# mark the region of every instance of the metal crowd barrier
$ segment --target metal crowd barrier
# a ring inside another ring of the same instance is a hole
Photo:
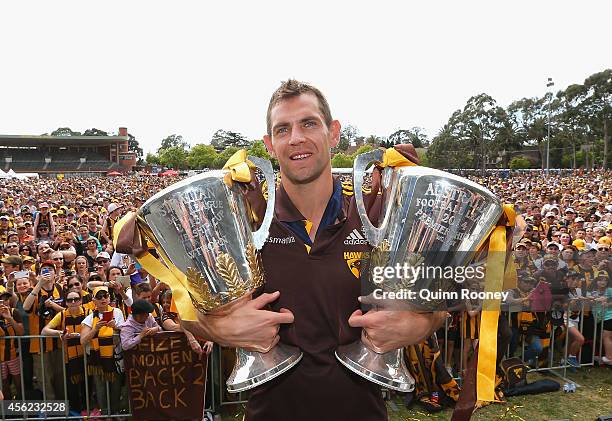
[[[583,300],[572,299],[568,301],[571,309],[574,302],[578,307],[572,311],[580,311],[578,329],[585,339],[576,358],[581,367],[595,366],[596,354],[601,358],[603,350],[603,336],[605,317],[599,318],[599,311],[594,311],[591,305],[586,304]],[[547,359],[549,364],[540,368],[540,357],[536,356],[536,367],[530,368],[529,372],[539,372],[546,371],[564,380],[575,384],[580,387],[577,383],[568,378],[568,368],[571,372],[574,367],[568,364],[569,338],[568,319],[567,314],[571,312],[566,308],[562,315],[563,324],[555,326],[551,320],[546,323],[552,325],[548,337],[549,342]],[[463,379],[463,368],[465,341],[463,328],[465,324],[466,311],[462,311],[459,328],[459,369],[454,377],[461,385]],[[444,332],[443,360],[446,367],[448,360],[453,361],[454,355],[448,357],[449,349],[448,342],[449,322],[448,317],[445,321]],[[593,318],[592,338],[588,338],[584,329],[585,310],[590,311]],[[589,362],[582,363],[582,353],[587,340],[591,342],[592,349]],[[564,328],[565,337],[561,345],[555,344],[556,330],[562,327]],[[521,338],[520,349],[520,357],[525,363],[525,335],[519,334]],[[519,311],[503,311],[507,315],[509,327],[511,327],[511,314]],[[602,303],[601,315],[605,315],[608,306],[612,305],[608,303]],[[505,352],[504,358],[508,358],[516,355],[510,355],[510,342]],[[561,357],[555,362],[555,351],[561,350]],[[562,374],[555,372],[562,370]],[[600,342],[597,347],[597,338]]]
[[[69,411],[68,388],[69,379],[66,371],[64,342],[58,339],[62,355],[62,371],[63,399],[55,399],[65,403],[66,411],[62,415],[36,414],[22,412],[21,416],[7,414],[5,405],[0,405],[0,419],[10,421],[34,419],[65,420],[81,420],[89,418],[98,419],[128,419],[132,418],[130,401],[123,373],[118,381],[122,382],[121,393],[119,405],[121,409],[127,407],[127,411],[116,414],[111,414],[111,399],[109,382],[105,382],[106,390],[106,407],[99,410],[106,410],[106,413],[96,415],[91,412],[97,405],[92,405],[93,395],[92,376],[87,375],[87,352],[83,354],[85,399],[83,403],[85,414],[79,415],[70,415]],[[12,402],[25,402],[26,392],[24,374],[24,355],[29,354],[29,350],[22,352],[25,346],[24,341],[29,340],[38,340],[41,350],[43,341],[50,336],[35,335],[25,336],[8,336],[0,337],[2,341],[17,340],[18,345],[17,349],[20,369],[20,387],[18,391],[22,399],[17,399]],[[213,386],[215,379],[219,379],[217,368],[220,362],[209,356],[206,390],[211,390],[212,398],[206,399],[206,406],[205,410],[215,412],[215,391]],[[34,384],[34,390],[39,390],[42,394],[42,400],[46,402],[48,393],[45,380],[46,372],[51,370],[45,366],[45,357],[41,354],[31,354],[33,359],[40,358],[42,378],[36,380],[38,388]],[[0,389],[4,389],[3,379],[0,374]],[[10,396],[5,396],[5,401],[11,400]],[[216,353],[219,354],[218,348],[215,344]],[[32,373],[35,373],[32,366]]]
[[[62,368],[64,400],[67,409],[63,415],[25,414],[21,416],[10,416],[5,413],[5,405],[0,405],[1,420],[12,421],[43,418],[51,420],[79,420],[88,417],[114,419],[131,417],[131,408],[126,384],[122,384],[120,402],[124,401],[123,408],[127,403],[127,411],[116,414],[110,414],[111,410],[110,386],[106,381],[106,409],[107,415],[92,415],[92,388],[87,371],[87,354],[84,352],[83,361],[84,367],[85,409],[86,415],[70,415],[68,411],[68,379],[66,371],[64,341],[59,341],[62,354]],[[221,348],[215,345],[209,359],[206,392],[206,410],[217,414],[223,406],[245,404],[248,399],[248,392],[233,394],[226,391],[224,373],[230,370],[234,362],[232,358],[233,349]],[[552,326],[549,336],[548,365],[539,368],[539,358],[535,357],[538,364],[530,372],[546,371],[569,382],[576,383],[567,378],[568,370],[572,368],[567,362],[569,342],[568,318],[563,316],[563,325]],[[595,361],[597,338],[603,338],[604,320],[598,320],[599,311],[594,311],[591,306],[585,306],[584,301],[579,301],[580,309],[579,330],[585,338],[584,325],[585,310],[590,310],[593,317],[593,326],[592,349],[590,362],[580,363],[581,368],[594,365]],[[17,340],[20,369],[20,384],[21,402],[26,395],[24,373],[24,365],[23,340],[38,340],[42,350],[42,341],[50,337],[39,335],[32,336],[10,336],[0,337],[0,340]],[[462,380],[464,353],[464,334],[463,329],[466,313],[462,311],[459,329],[459,369],[454,378],[461,384]],[[564,343],[560,346],[561,358],[555,363],[555,330],[563,326],[565,330]],[[445,322],[443,356],[444,365],[448,361],[449,345],[448,337],[449,323],[447,318]],[[45,388],[45,369],[41,369],[42,377],[36,381],[42,389],[42,399],[46,400],[48,392]],[[521,358],[524,362],[525,336],[521,335]],[[43,368],[45,360],[42,353],[32,354],[32,358],[39,358]],[[603,340],[599,339],[598,356],[602,356]],[[605,314],[608,304],[602,303],[601,314]],[[582,346],[580,352],[575,358],[580,362],[582,357]],[[507,318],[510,326],[511,311],[507,311]],[[0,389],[5,388],[0,374]],[[505,357],[509,357],[509,346],[506,350]],[[10,396],[5,396],[5,400],[10,400]],[[562,374],[555,372],[562,370]],[[452,361],[454,355],[449,358]]]

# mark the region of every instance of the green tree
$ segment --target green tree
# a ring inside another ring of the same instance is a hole
[[[161,149],[159,155],[159,159],[161,164],[170,168],[177,169],[185,169],[189,166],[187,162],[188,152],[181,146],[172,146],[167,148]]]
[[[352,168],[354,159],[353,156],[345,154],[346,153],[340,152],[334,155],[331,162],[333,168]]]
[[[222,168],[230,157],[237,151],[241,148],[239,148],[234,146],[231,146],[226,148],[219,154],[218,155],[216,159],[215,158],[214,168]]]
[[[213,146],[204,144],[197,144],[191,148],[188,154],[187,161],[190,168],[195,169],[212,168],[215,164],[218,154]]]
[[[179,147],[186,151],[189,146],[187,142],[183,139],[182,135],[173,134],[173,135],[168,136],[162,140],[161,144],[158,150],[158,154],[162,149],[168,149],[174,147]]]
[[[356,145],[356,140],[359,134],[358,129],[355,126],[349,125],[343,127],[341,131],[339,142],[335,150],[338,151],[345,151],[352,145]]]
[[[360,154],[368,152],[375,149],[375,147],[371,145],[367,144],[368,145],[364,145],[357,149],[353,155],[353,157],[355,157]]]
[[[412,144],[416,148],[422,148],[427,146],[428,144],[427,136],[422,128],[418,127],[413,127],[410,129],[400,129],[389,135],[386,142],[384,142],[383,146],[388,147],[399,144],[404,144],[408,143]]]
[[[72,131],[70,128],[66,127],[62,127],[55,130],[51,133],[51,136],[80,136],[81,134],[80,132]]]
[[[531,168],[531,163],[527,158],[519,156],[513,158],[510,162],[509,167],[514,170],[519,169],[526,169]]]
[[[263,141],[262,140],[258,140],[253,142],[251,146],[247,151],[248,155],[253,156],[255,156],[266,159],[271,160],[271,158]]]
[[[220,129],[214,133],[212,137],[211,144],[218,151],[222,151],[227,147],[248,148],[251,143],[246,137],[239,133]]]
[[[128,133],[128,151],[132,152],[135,154],[139,161],[142,159],[143,154],[143,150],[139,145],[139,143],[135,136],[131,135],[133,134]]]
[[[612,121],[612,69],[607,69],[603,71],[592,75],[587,78],[582,85],[571,85],[566,89],[565,94],[568,99],[574,103],[577,114],[581,116],[582,124],[588,129],[587,134],[589,141],[593,142],[599,139],[603,139],[603,146],[602,167],[607,168],[610,164],[611,158],[609,154],[610,133]]]
[[[108,136],[108,133],[102,130],[96,128],[92,128],[84,131],[82,135],[85,136]]]
[[[158,155],[151,153],[147,153],[145,160],[147,164],[154,165],[161,165],[161,162]]]

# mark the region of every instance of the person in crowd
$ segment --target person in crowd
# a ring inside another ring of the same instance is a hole
[[[95,307],[92,296],[87,289],[84,289],[84,281],[79,275],[75,274],[68,277],[66,281],[66,291],[74,291],[78,292],[81,296],[81,302],[80,304],[88,310],[92,311]]]
[[[41,335],[59,338],[63,342],[67,389],[70,408],[75,411],[80,412],[83,408],[83,404],[86,399],[84,379],[85,374],[84,369],[83,347],[80,342],[80,335],[83,321],[90,312],[83,304],[80,290],[68,288],[64,301],[66,308],[56,314],[53,318],[43,329]]]
[[[2,392],[10,399],[19,399],[21,395],[21,382],[20,363],[18,353],[19,344],[17,338],[5,339],[4,337],[12,336],[12,337],[24,335],[24,329],[20,312],[15,309],[11,299],[13,295],[10,291],[0,292],[0,368],[2,379]],[[13,394],[11,390],[11,382],[14,386],[17,394]]]
[[[575,368],[579,368],[580,364],[576,358],[585,340],[579,329],[580,317],[586,296],[578,286],[578,274],[572,270],[566,274],[565,281],[568,288],[568,296],[569,300],[566,307],[567,310],[564,315],[567,328],[567,334],[569,335],[568,346],[568,357],[567,361],[569,365]]]
[[[144,337],[158,333],[162,330],[151,314],[154,310],[154,306],[149,301],[142,299],[136,299],[131,307],[131,313],[126,321],[121,327],[121,344],[123,350],[128,350],[138,345]]]
[[[117,414],[119,410],[119,403],[121,391],[121,375],[115,363],[116,345],[114,337],[115,332],[119,332],[125,320],[122,311],[110,306],[110,294],[107,286],[98,286],[93,291],[95,309],[83,320],[81,329],[80,338],[81,345],[85,346],[88,357],[88,374],[93,376],[97,401],[100,409],[110,409],[109,414]],[[107,399],[106,386],[108,382],[110,393],[108,397],[110,401],[110,408],[107,408]]]
[[[24,300],[23,308],[28,318],[29,335],[40,335],[44,326],[59,312],[65,310],[61,305],[63,298],[62,288],[56,283],[55,264],[51,261],[47,261],[42,264],[33,289]],[[63,383],[62,354],[57,339],[52,338],[38,340],[34,339],[30,341],[30,353],[32,354],[34,374],[39,383],[39,389],[44,391],[48,400],[63,399],[64,393]]]
[[[607,272],[602,270],[596,276],[592,291],[587,295],[593,300],[593,306],[594,316],[599,326],[603,323],[603,347],[604,355],[600,356],[600,361],[606,365],[612,365],[612,287],[610,284],[610,278]]]

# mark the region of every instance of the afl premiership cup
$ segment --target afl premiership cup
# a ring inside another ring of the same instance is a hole
[[[443,311],[460,301],[462,289],[478,290],[479,286],[453,275],[448,278],[448,271],[469,265],[496,225],[503,211],[502,205],[495,195],[483,187],[466,179],[446,172],[419,166],[385,167],[380,176],[381,210],[375,226],[367,215],[363,194],[363,180],[368,164],[382,163],[384,150],[378,149],[357,156],[354,163],[353,176],[355,200],[365,236],[372,249],[366,261],[362,263],[362,284],[366,290],[365,296],[371,291],[378,292],[374,305],[381,310],[408,310],[416,312]],[[390,389],[406,392],[414,389],[414,380],[405,367],[403,349],[379,354],[358,341],[351,344],[340,346],[335,353],[339,361],[354,372],[371,381]],[[398,267],[417,270],[386,271],[391,276],[379,277],[385,269]],[[383,292],[388,299],[379,299]]]
[[[155,246],[167,267],[183,279],[191,301],[196,310],[204,314],[210,314],[242,297],[251,293],[265,283],[265,277],[259,251],[266,241],[274,210],[275,198],[275,182],[273,169],[270,161],[256,157],[248,157],[249,162],[263,173],[268,187],[267,205],[265,215],[258,230],[253,232],[252,210],[244,194],[244,184],[231,180],[230,170],[209,171],[183,180],[167,188],[150,198],[137,212],[138,224]],[[302,357],[301,351],[297,348],[279,343],[266,353],[254,352],[236,349],[237,359],[232,373],[227,381],[228,392],[238,392],[248,390],[272,379],[293,367]]]

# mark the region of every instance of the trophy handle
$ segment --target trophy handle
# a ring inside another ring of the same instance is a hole
[[[379,246],[383,239],[384,229],[384,224],[378,228],[373,225],[368,216],[365,206],[363,195],[363,181],[366,169],[369,164],[373,162],[381,163],[383,161],[384,149],[376,149],[374,150],[360,154],[355,158],[353,168],[353,180],[355,201],[357,206],[357,210],[363,226],[366,238],[373,247]]]
[[[253,239],[254,245],[258,251],[263,247],[269,234],[269,229],[273,218],[275,201],[275,180],[274,171],[271,162],[266,159],[253,156],[249,156],[248,160],[252,162],[264,174],[267,185],[268,196],[265,214],[261,225],[259,229],[253,233]]]

